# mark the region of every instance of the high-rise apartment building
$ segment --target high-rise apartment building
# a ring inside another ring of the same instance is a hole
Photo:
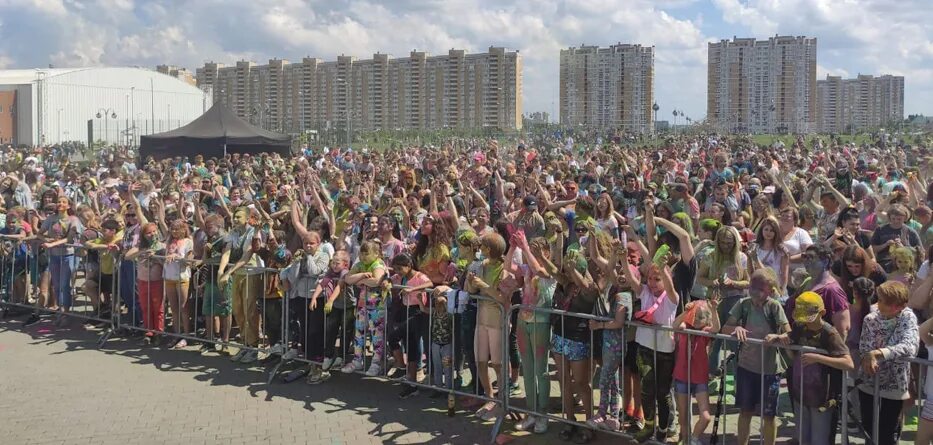
[[[156,69],[157,72],[171,76],[179,79],[193,86],[197,84],[196,78],[191,72],[184,68],[179,68],[175,66],[169,65],[158,65]]]
[[[560,122],[564,125],[580,125],[645,133],[653,132],[654,123],[652,114],[654,69],[654,47],[626,44],[618,44],[607,47],[585,46],[560,50]]]
[[[853,79],[843,79],[839,76],[827,75],[826,79],[817,81],[818,99],[818,115],[819,131],[829,133],[838,133],[889,126],[904,119],[904,77],[900,76],[884,75],[876,77],[871,75],[859,75]]]
[[[817,40],[813,38],[786,36],[776,36],[765,40],[758,40],[751,38],[736,38],[708,44],[708,81],[707,120],[722,130],[732,132],[774,133],[778,132],[805,133],[817,131],[816,118],[817,113],[816,60]]]
[[[275,58],[262,66],[243,60],[230,67],[210,62],[197,70],[198,87],[213,90],[214,101],[224,103],[238,115],[264,127],[281,131],[298,131],[304,129],[344,128],[348,125],[355,130],[465,128],[487,127],[518,130],[522,124],[522,65],[519,52],[491,46],[487,53],[467,54],[462,50],[450,50],[447,55],[431,56],[424,52],[412,51],[406,58],[395,58],[377,52],[371,59],[361,60],[348,56],[340,56],[333,62],[307,57],[297,64]]]

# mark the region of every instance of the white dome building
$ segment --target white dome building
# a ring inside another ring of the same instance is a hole
[[[10,70],[0,70],[0,144],[51,145],[66,141],[102,141],[123,145],[138,145],[139,136],[166,131],[185,125],[203,114],[212,102],[209,94],[180,79],[148,69],[128,67],[100,67],[94,68]]]

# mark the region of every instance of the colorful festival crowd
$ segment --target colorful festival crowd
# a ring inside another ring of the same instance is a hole
[[[748,445],[753,417],[759,417],[763,443],[774,444],[782,414],[778,399],[789,396],[794,440],[801,445],[840,444],[840,422],[847,421],[852,435],[875,436],[874,444],[897,444],[906,423],[917,424],[916,443],[931,444],[933,429],[933,372],[915,363],[933,352],[933,162],[933,154],[922,141],[855,145],[828,136],[800,137],[791,145],[757,146],[745,138],[707,134],[669,139],[659,146],[583,143],[551,137],[533,141],[451,140],[447,144],[386,150],[308,148],[294,155],[230,154],[222,158],[123,159],[116,151],[77,163],[67,155],[3,150],[0,195],[4,301],[20,307],[27,326],[52,316],[56,324],[76,323],[70,313],[91,313],[88,324],[114,318],[142,345],[224,354],[246,365],[277,359],[302,361],[285,378],[320,385],[339,371],[398,379],[402,399],[419,395],[427,383],[442,397],[449,389],[487,397],[464,402],[486,421],[505,414],[493,395],[505,390],[531,413],[517,420],[517,430],[544,434],[551,425],[564,440],[587,444],[598,431],[626,432],[639,441],[672,440],[691,445],[714,441],[725,386],[733,385],[738,443]],[[580,422],[555,422],[546,415]]]

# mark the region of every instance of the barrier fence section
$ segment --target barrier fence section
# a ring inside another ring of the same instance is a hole
[[[426,388],[447,399],[449,416],[472,399],[483,404],[476,414],[485,421],[494,420],[489,441],[494,442],[507,416],[527,415],[522,429],[531,430],[549,420],[568,427],[560,433],[573,435],[585,430],[632,437],[621,428],[628,402],[640,394],[648,426],[664,431],[680,430],[683,444],[701,437],[712,423],[710,443],[724,443],[729,433],[728,415],[727,386],[736,389],[748,375],[758,379],[758,401],[767,400],[781,378],[739,370],[736,357],[743,348],[758,348],[760,371],[766,368],[767,355],[781,357],[788,352],[826,354],[825,350],[749,339],[740,343],[735,336],[627,321],[616,327],[611,318],[519,304],[513,305],[448,287],[414,289],[385,280],[367,285],[358,294],[341,292],[339,275],[309,278],[294,263],[280,269],[229,264],[222,275],[219,263],[130,251],[126,256],[106,249],[89,249],[79,245],[63,245],[47,249],[36,241],[0,234],[0,293],[4,315],[29,315],[28,323],[51,315],[57,325],[77,319],[102,328],[99,348],[114,334],[137,338],[149,345],[164,339],[171,348],[199,342],[202,350],[228,354],[230,346],[239,350],[232,359],[245,364],[260,362],[268,366],[268,384],[280,375],[286,382],[306,377],[309,383],[325,382],[332,372],[356,373],[402,381],[403,398]],[[827,404],[817,407],[802,406],[805,385],[800,384],[798,398],[791,395],[797,443],[822,443],[804,436],[811,433],[832,434],[825,443],[889,443],[904,421],[889,411],[900,402],[870,395],[883,393],[880,375],[867,376],[857,370],[841,370],[838,394],[827,392]],[[911,366],[911,400],[921,401],[917,411],[923,412],[929,359],[911,358],[898,360]],[[694,353],[706,354],[707,343],[724,342],[723,353],[711,357],[707,371],[714,379],[694,383]],[[765,403],[759,403],[757,413],[741,413],[734,433],[748,436],[748,416],[773,419],[778,413],[765,412]],[[521,373],[525,400],[510,395],[512,376]],[[674,381],[676,361],[684,358],[689,384]],[[772,420],[758,423],[758,437],[775,436]],[[556,412],[550,404],[554,383],[561,402]],[[695,396],[707,388],[704,404]],[[734,385],[727,385],[728,375],[735,376]],[[496,392],[489,369],[495,372]],[[685,355],[674,350],[685,346]]]

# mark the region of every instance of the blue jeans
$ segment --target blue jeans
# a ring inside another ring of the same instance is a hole
[[[61,256],[50,256],[50,274],[52,295],[60,308],[68,310],[72,307],[72,297],[71,280],[75,267],[75,255],[65,255]]]
[[[134,261],[120,261],[118,280],[119,291],[120,297],[127,309],[127,316],[130,320],[121,320],[121,324],[130,324],[133,326],[138,327],[142,325],[142,315],[136,297],[136,267]]]

